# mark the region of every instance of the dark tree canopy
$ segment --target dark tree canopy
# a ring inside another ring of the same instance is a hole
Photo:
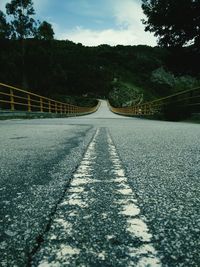
[[[199,47],[200,43],[200,0],[142,0],[143,3],[142,6],[144,12],[147,17],[148,18],[142,22],[146,25],[145,30],[147,31],[154,32],[158,39],[158,43],[163,46],[182,46],[192,44]]]
[[[10,25],[7,23],[5,14],[0,10],[0,39],[4,39],[9,38],[10,34]]]
[[[52,26],[52,25],[45,21],[43,21],[38,28],[37,31],[36,37],[39,39],[50,40],[52,40],[54,36],[54,32]]]
[[[32,18],[35,13],[32,0],[11,0],[11,2],[6,4],[6,8],[7,14],[12,16],[13,20],[11,21],[12,33],[12,37],[18,39],[23,39],[30,36],[33,36],[35,32],[35,27],[36,21]]]

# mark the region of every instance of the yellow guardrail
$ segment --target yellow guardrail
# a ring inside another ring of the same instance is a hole
[[[175,108],[184,108],[194,112],[200,112],[200,87],[199,87],[187,90],[171,95],[151,101],[136,105],[128,107],[114,107],[109,104],[109,107],[112,112],[123,115],[131,115],[135,116],[140,115],[153,115],[157,113],[161,112],[164,110]]]
[[[98,108],[99,104],[93,107],[82,107],[62,102],[57,101],[31,92],[20,89],[16,87],[1,83],[0,84],[0,109],[4,110],[19,111],[24,111],[33,112],[40,111],[38,112],[58,113],[62,114],[71,115],[85,114],[95,112]]]

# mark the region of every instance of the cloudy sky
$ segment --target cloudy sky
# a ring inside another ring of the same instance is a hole
[[[37,16],[41,21],[46,20],[52,24],[54,29],[56,39],[71,40],[77,43],[79,42],[85,45],[94,46],[101,44],[118,45],[116,44],[127,45],[133,45],[144,44],[152,46],[156,46],[156,40],[153,34],[145,32],[141,20],[144,16],[141,7],[141,0],[33,0],[35,10]],[[4,6],[10,0],[0,0],[0,9],[5,11]]]

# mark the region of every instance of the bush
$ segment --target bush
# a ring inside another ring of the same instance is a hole
[[[200,82],[195,78],[191,76],[188,75],[184,76],[176,77],[175,82],[175,91],[181,91],[194,88],[200,85]]]
[[[131,87],[126,84],[122,82],[113,82],[113,89],[109,94],[109,100],[112,105],[118,107],[125,107],[134,105],[141,101],[143,97],[143,95],[140,90],[136,87],[135,88]]]
[[[158,93],[162,95],[170,94],[172,90],[172,89],[175,85],[175,80],[176,82],[175,76],[171,73],[167,71],[162,67],[160,67],[152,72],[151,77],[151,81],[153,84],[154,88],[156,91]]]
[[[176,76],[162,67],[153,71],[151,75],[151,81],[155,90],[158,94],[159,95],[169,95],[175,93],[179,91],[183,91],[185,90],[194,88],[200,85],[200,81],[193,77],[188,75],[176,77]]]

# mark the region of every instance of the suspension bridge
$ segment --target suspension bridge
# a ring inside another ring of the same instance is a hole
[[[0,120],[0,205],[0,263],[1,267],[14,266],[57,266],[83,266],[92,267],[97,266],[178,267],[199,266],[200,228],[200,187],[199,183],[200,165],[200,128],[198,124],[181,122],[171,122],[145,119],[145,115],[154,115],[169,108],[179,111],[185,109],[190,112],[198,112],[199,102],[199,88],[188,90],[168,97],[130,107],[116,108],[101,99],[95,107],[83,107],[68,104],[0,83],[0,102],[1,112],[18,112],[54,114],[62,118]]]
[[[34,112],[62,114],[68,116],[79,115],[83,115],[94,112],[99,108],[99,104],[93,107],[83,107],[62,102],[58,101],[27,91],[20,89],[16,87],[0,83],[0,106],[1,110],[18,111],[28,111],[29,113]],[[166,112],[166,111],[170,112],[170,110],[177,113],[186,112],[192,113],[199,112],[200,102],[200,88],[199,87],[187,90],[186,90],[161,98],[127,107],[114,107],[109,104],[109,107],[112,112],[122,115],[136,116],[153,115],[160,113]]]

